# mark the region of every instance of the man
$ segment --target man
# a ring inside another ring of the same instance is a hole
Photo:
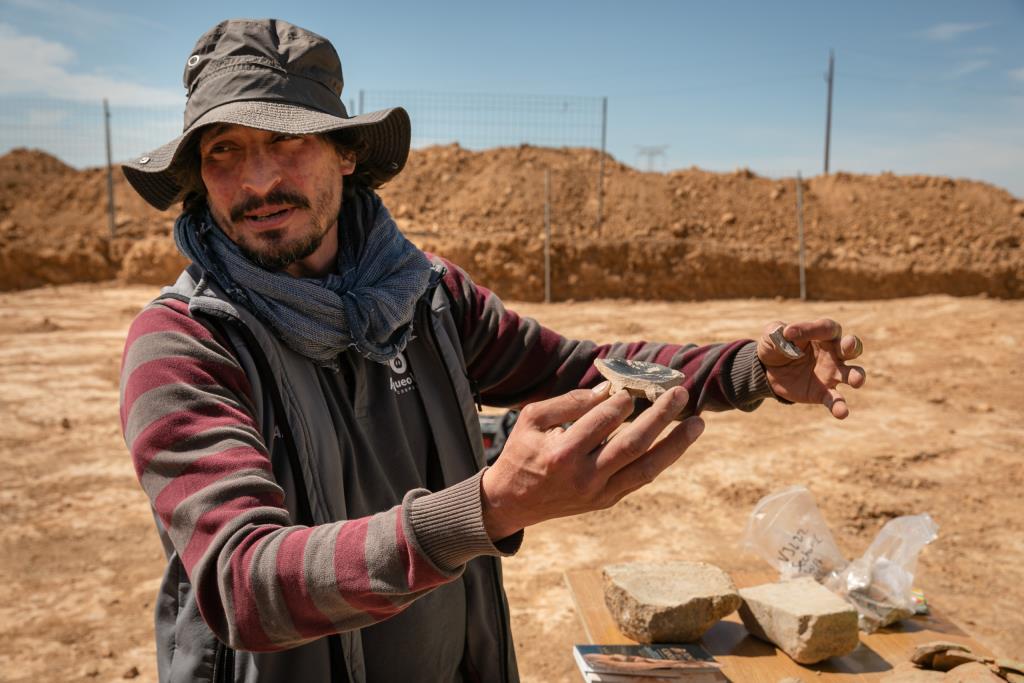
[[[341,66],[331,44],[307,30],[276,20],[223,22],[201,37],[185,66],[187,101],[183,136],[123,167],[134,188],[157,209],[184,201],[174,239],[193,264],[132,322],[122,366],[122,424],[141,485],[149,497],[169,561],[155,611],[161,681],[517,680],[498,557],[517,552],[526,525],[609,506],[664,471],[703,431],[700,410],[752,409],[767,397],[826,404],[838,419],[848,414],[836,384],[862,385],[865,373],[842,362],[859,354],[859,342],[829,320],[786,326],[784,335],[804,352],[795,360],[775,347],[779,337],[698,347],[640,343],[601,346],[567,339],[513,313],[453,264],[422,253],[403,238],[373,189],[402,170],[409,150],[409,119],[401,108],[348,118],[341,101]],[[591,366],[600,355],[658,361],[686,371],[688,381],[639,412],[624,391],[611,396]],[[496,465],[485,469],[475,399],[499,405],[526,405]]]

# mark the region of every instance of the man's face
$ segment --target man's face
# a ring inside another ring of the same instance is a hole
[[[206,188],[209,207],[217,224],[250,260],[269,270],[280,270],[317,254],[329,233],[336,230],[341,203],[343,176],[351,174],[356,166],[354,156],[340,153],[326,137],[316,135],[296,136],[229,124],[210,126],[202,132],[199,143],[201,176]],[[328,242],[336,247],[336,234]]]

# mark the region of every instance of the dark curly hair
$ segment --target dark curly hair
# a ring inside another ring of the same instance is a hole
[[[182,188],[182,210],[187,213],[195,213],[204,211],[206,206],[206,189],[202,181],[199,148],[200,133],[196,131],[179,153],[178,158],[171,170],[176,183]],[[375,189],[381,186],[385,180],[371,167],[360,168],[361,162],[365,161],[369,152],[369,147],[359,130],[350,128],[321,134],[334,146],[339,153],[354,153],[356,158],[356,167],[354,173],[346,178],[343,187],[343,197],[350,198],[360,189]]]

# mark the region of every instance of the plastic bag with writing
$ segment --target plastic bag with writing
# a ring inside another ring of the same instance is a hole
[[[756,553],[777,569],[783,579],[804,575],[812,576],[820,582],[838,575],[848,564],[838,547],[809,490],[802,486],[793,486],[765,496],[758,502],[750,516],[744,534],[744,546]]]
[[[864,554],[836,575],[827,579],[825,585],[854,605],[858,610],[860,628],[868,633],[914,614],[913,581],[918,557],[923,547],[937,537],[938,526],[928,514],[896,517],[885,525]]]

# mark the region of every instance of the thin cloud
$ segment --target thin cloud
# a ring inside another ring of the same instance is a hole
[[[963,62],[953,69],[949,75],[953,78],[959,78],[976,72],[985,69],[992,63],[988,60],[979,59]]]
[[[1024,67],[1020,67],[1009,71],[1008,74],[1011,79],[1020,82],[1024,82]]]
[[[114,31],[134,27],[153,29],[161,29],[160,23],[143,17],[85,6],[64,0],[4,0],[5,4],[46,16],[54,20],[54,28],[64,32],[70,32],[77,36],[95,39],[104,39]]]
[[[73,101],[94,103],[104,98],[117,105],[183,105],[184,97],[182,93],[142,85],[104,75],[73,72],[77,60],[74,51],[63,44],[23,33],[8,24],[0,22],[0,95],[33,95]]]
[[[70,115],[68,111],[60,110],[38,109],[33,109],[28,111],[27,116],[27,122],[30,127],[41,128],[51,128],[59,125],[67,121]]]
[[[924,30],[922,34],[927,40],[945,42],[953,40],[964,34],[972,32],[988,27],[989,23],[962,23],[948,22],[934,25]]]

